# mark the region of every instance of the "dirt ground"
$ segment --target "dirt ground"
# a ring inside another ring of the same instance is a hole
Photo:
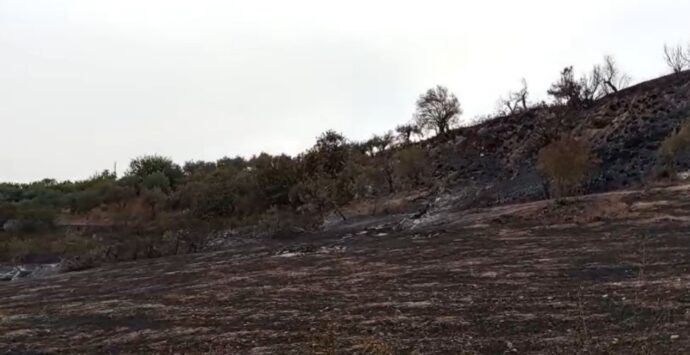
[[[690,354],[690,192],[685,186],[597,195],[563,201],[548,201],[470,211],[445,211],[403,230],[391,221],[285,240],[247,241],[225,251],[125,263],[40,279],[0,284],[0,353],[131,353],[298,354],[321,353],[420,354],[505,354],[510,353],[567,354],[575,353],[656,354]]]

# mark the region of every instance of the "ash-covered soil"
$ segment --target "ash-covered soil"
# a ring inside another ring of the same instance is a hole
[[[23,280],[0,285],[0,353],[168,353],[269,354],[349,353],[452,354],[555,353],[686,354],[690,351],[690,192],[684,186],[598,195],[567,201],[547,201],[481,210],[436,212],[401,230],[397,222],[358,225],[290,240],[259,240],[237,243],[231,250],[118,264],[82,272],[69,273],[38,280]]]

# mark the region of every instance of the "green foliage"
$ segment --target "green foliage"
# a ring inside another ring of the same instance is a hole
[[[302,158],[302,166],[306,175],[311,175],[326,174],[334,179],[343,169],[346,163],[350,149],[348,142],[344,136],[334,131],[330,130],[325,132],[317,138],[317,142]]]
[[[156,218],[157,214],[161,208],[167,200],[167,196],[161,189],[157,188],[153,188],[151,189],[147,189],[142,192],[142,197],[146,204],[150,207],[151,211],[151,218],[154,219]]]
[[[82,235],[67,233],[69,234],[57,234],[48,236],[44,235],[32,235],[14,236],[0,240],[0,261],[24,262],[29,256],[56,256],[65,258],[70,257],[83,256],[99,248],[98,243],[91,238]]]
[[[199,161],[188,161],[183,165],[182,169],[185,175],[189,176],[199,174],[209,173],[216,169],[217,166],[216,163],[211,162]]]
[[[165,193],[170,192],[171,187],[171,183],[169,179],[163,172],[159,171],[148,175],[143,178],[142,185],[143,187],[149,190],[153,190],[156,189]]]
[[[248,164],[253,168],[252,173],[257,187],[262,198],[265,199],[270,206],[281,206],[290,204],[289,193],[292,188],[299,180],[297,163],[287,155],[273,156],[263,153],[261,155],[252,159]]]
[[[151,175],[157,173],[162,173],[169,180],[171,188],[175,188],[176,185],[181,182],[184,175],[182,169],[169,158],[157,155],[147,155],[132,160],[130,163],[130,169],[126,175],[135,176],[142,180]]]
[[[52,230],[54,227],[57,214],[56,210],[50,207],[28,204],[21,204],[18,205],[16,218],[18,222],[18,228],[17,232],[22,233],[34,233]]]
[[[65,214],[82,214],[75,220],[106,224],[115,223],[119,232],[127,234],[127,242],[123,241],[120,251],[109,247],[107,258],[120,260],[197,250],[203,244],[189,228],[178,226],[178,222],[223,223],[233,226],[255,226],[255,230],[275,235],[310,229],[320,225],[327,213],[334,211],[345,219],[344,206],[356,199],[379,198],[394,191],[395,186],[409,186],[415,174],[422,170],[412,145],[399,152],[392,131],[361,144],[354,144],[335,131],[326,131],[318,137],[313,147],[297,157],[264,153],[250,158],[222,158],[215,162],[189,161],[181,168],[170,159],[156,155],[139,157],[131,162],[129,171],[120,179],[107,170],[81,181],[58,181],[47,179],[29,184],[0,184],[0,221],[15,220],[12,243],[2,245],[13,257],[40,250],[69,257],[87,253],[92,256],[73,261],[76,269],[94,265],[101,256],[93,255],[104,244],[100,241],[58,238],[57,244],[36,237],[43,234],[59,235],[63,230],[54,227],[59,215],[70,221]]]
[[[12,219],[16,218],[17,214],[17,207],[13,204],[5,202],[6,203],[0,203],[0,229],[4,223],[9,220]]]

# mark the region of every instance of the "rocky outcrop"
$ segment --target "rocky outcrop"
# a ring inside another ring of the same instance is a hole
[[[13,281],[28,278],[38,278],[50,276],[59,273],[61,270],[61,266],[60,262],[55,264],[36,264],[30,265],[8,266],[0,267],[0,281]]]

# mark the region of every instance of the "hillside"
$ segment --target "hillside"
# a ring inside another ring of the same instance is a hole
[[[662,142],[690,118],[690,70],[642,83],[598,100],[592,108],[582,110],[565,107],[539,107],[517,115],[496,118],[475,126],[453,131],[455,138],[447,142],[430,141],[433,160],[436,165],[436,177],[444,180],[452,195],[460,199],[456,202],[468,206],[478,203],[493,204],[511,201],[520,201],[544,198],[543,178],[538,174],[535,167],[537,154],[546,144],[559,136],[570,135],[585,139],[589,142],[598,161],[586,184],[586,192],[601,192],[639,185],[654,178],[658,150]],[[678,164],[680,171],[690,168],[690,160],[680,158]]]
[[[0,185],[0,280],[0,308],[0,353],[143,353],[188,352],[274,354],[562,353],[685,354],[689,348],[690,306],[690,246],[686,232],[690,224],[690,186],[681,178],[690,167],[689,142],[679,145],[673,171],[661,165],[660,150],[690,120],[690,71],[642,83],[580,106],[557,103],[535,105],[517,114],[501,116],[422,140],[400,139],[388,134],[356,143],[333,131],[324,132],[311,149],[296,157],[263,154],[249,158],[224,158],[214,162],[187,162],[183,167],[162,156],[136,157],[123,177],[107,171],[83,181]],[[565,136],[587,144],[592,162],[574,194],[552,196],[552,181],[538,168],[541,152]]]

